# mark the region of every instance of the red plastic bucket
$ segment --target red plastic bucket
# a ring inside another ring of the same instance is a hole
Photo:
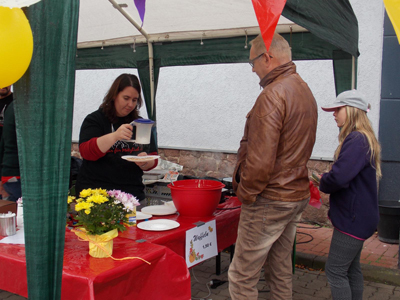
[[[212,216],[218,206],[221,196],[222,189],[225,185],[219,181],[200,179],[190,179],[188,180],[180,180],[170,184],[168,186],[171,190],[171,196],[175,206],[181,216],[190,217],[205,217]]]

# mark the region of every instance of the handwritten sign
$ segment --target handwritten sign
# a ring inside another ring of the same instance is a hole
[[[185,249],[187,266],[191,267],[207,259],[217,255],[217,245],[216,224],[215,219],[202,225],[186,231],[186,245]]]

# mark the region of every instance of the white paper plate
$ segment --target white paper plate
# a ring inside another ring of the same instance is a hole
[[[160,219],[156,220],[147,221],[139,223],[138,223],[137,227],[143,230],[154,231],[164,231],[173,229],[178,227],[181,225],[177,222],[172,220],[164,219]]]
[[[150,214],[146,214],[139,211],[137,211],[136,214],[136,220],[144,220],[152,218],[152,215]]]
[[[142,208],[141,211],[142,212],[146,214],[157,215],[168,215],[175,214],[177,211],[175,207],[176,206],[166,205],[150,205],[152,206],[147,206]]]
[[[157,180],[143,180],[143,183],[144,185],[153,184],[159,181]]]
[[[124,155],[126,156],[122,156],[122,160],[123,159],[133,162],[142,162],[151,161],[159,158],[161,156],[155,155],[138,156],[130,155]]]

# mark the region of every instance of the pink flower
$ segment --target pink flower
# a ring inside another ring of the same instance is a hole
[[[132,211],[136,205],[137,206],[140,205],[140,204],[136,197],[128,193],[123,192],[120,190],[111,190],[106,192],[110,195],[109,196],[114,197],[116,201],[114,202],[118,203],[122,203],[127,211]]]

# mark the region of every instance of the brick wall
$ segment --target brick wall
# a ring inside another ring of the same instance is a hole
[[[200,177],[208,176],[217,178],[232,177],[232,176],[236,162],[236,154],[206,151],[196,151],[172,149],[167,149],[159,148],[159,154],[162,159],[182,165],[183,167],[181,174]],[[302,216],[303,220],[307,220],[320,223],[320,224],[330,226],[330,223],[327,217],[327,212],[329,208],[329,196],[321,192],[321,197],[323,204],[321,208],[317,209],[311,206],[307,207]],[[317,173],[323,173],[329,171],[332,164],[332,162],[316,160],[310,160],[307,165],[309,169],[309,175],[313,170]],[[71,149],[71,155],[81,158],[79,151],[78,145],[74,143]]]
[[[232,154],[216,152],[209,152],[168,149],[159,149],[160,158],[182,165],[183,169],[182,174],[201,177],[207,176],[219,178],[232,177],[232,176],[236,162],[236,154]],[[317,209],[311,206],[307,207],[302,216],[303,220],[308,220],[330,226],[330,223],[327,217],[327,212],[329,208],[329,196],[321,192],[321,197],[323,204],[321,208]],[[310,160],[307,165],[309,169],[309,176],[311,172],[322,173],[329,171],[332,163],[327,161],[314,160]]]
[[[218,178],[231,177],[236,163],[236,154],[233,154],[217,152],[178,150],[172,149],[159,149],[159,153],[162,159],[176,163],[177,163],[183,166],[182,174],[187,175],[201,177],[208,176]]]

